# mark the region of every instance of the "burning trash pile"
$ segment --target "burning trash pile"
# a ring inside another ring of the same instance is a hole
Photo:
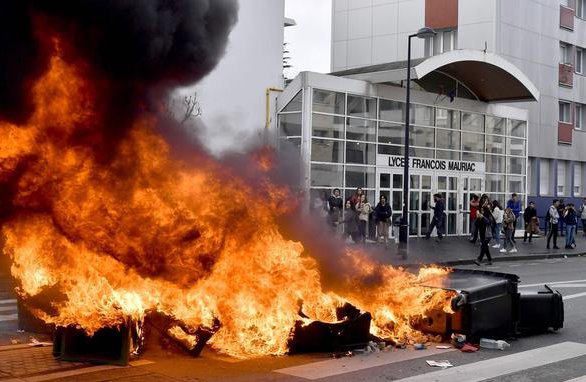
[[[303,338],[320,322],[343,326],[353,322],[379,338],[420,343],[426,335],[411,325],[431,311],[449,311],[454,292],[420,286],[449,274],[446,269],[426,268],[415,275],[370,262],[364,254],[345,251],[337,261],[348,270],[335,289],[324,289],[320,264],[303,243],[285,238],[278,225],[281,215],[294,212],[296,195],[272,181],[264,153],[247,156],[246,174],[212,157],[194,145],[187,157],[173,145],[184,138],[181,128],[164,116],[162,104],[176,87],[195,83],[213,69],[223,52],[230,29],[236,21],[237,4],[230,0],[148,0],[135,2],[75,0],[10,0],[0,3],[0,35],[5,37],[0,67],[0,211],[5,239],[4,254],[11,259],[13,276],[19,281],[18,293],[34,315],[57,328],[56,345],[83,333],[84,341],[108,342],[108,328],[124,333],[127,353],[140,352],[146,329],[172,339],[197,355],[206,343],[216,350],[237,357],[287,353],[291,349],[306,350]],[[62,354],[76,349],[61,347],[55,353]],[[339,331],[327,338],[342,339]]]

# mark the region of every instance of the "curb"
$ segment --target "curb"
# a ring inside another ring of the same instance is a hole
[[[580,252],[578,253],[569,253],[547,254],[521,255],[508,257],[503,256],[501,257],[493,257],[493,263],[500,262],[508,262],[523,261],[552,259],[569,258],[574,258],[586,256],[586,252]],[[459,260],[440,262],[426,262],[402,264],[391,264],[396,267],[411,268],[418,268],[425,265],[436,265],[450,267],[474,264],[474,259],[463,259]]]

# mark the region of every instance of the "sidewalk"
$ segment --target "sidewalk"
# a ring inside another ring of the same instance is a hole
[[[366,244],[372,257],[381,262],[404,267],[414,267],[426,264],[435,264],[447,266],[470,265],[477,258],[480,252],[480,243],[473,244],[469,242],[468,237],[444,237],[442,241],[438,242],[433,238],[426,240],[422,238],[410,238],[406,251],[393,242],[389,243],[389,249],[384,249],[383,245],[372,243]],[[523,237],[516,238],[518,253],[499,253],[499,249],[490,247],[490,252],[494,262],[542,259],[584,256],[586,255],[586,239],[580,232],[576,239],[576,249],[564,249],[565,243],[565,237],[558,237],[558,250],[546,250],[546,239],[542,237],[534,237],[532,243],[523,243]],[[491,245],[496,244],[492,240]]]

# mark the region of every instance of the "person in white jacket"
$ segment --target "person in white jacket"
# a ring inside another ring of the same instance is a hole
[[[496,243],[491,247],[496,248],[500,248],[501,242],[500,242],[504,212],[502,208],[497,200],[493,200],[492,205],[492,215],[495,221],[495,224],[493,228],[493,237]]]
[[[578,211],[579,212],[582,225],[583,232],[583,236],[586,236],[586,197],[584,197],[583,200],[582,204]]]

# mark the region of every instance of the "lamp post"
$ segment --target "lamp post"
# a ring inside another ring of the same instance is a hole
[[[400,226],[399,237],[400,243],[408,243],[409,218],[408,214],[409,194],[409,151],[410,147],[409,143],[410,133],[410,92],[411,70],[411,40],[413,37],[424,38],[436,36],[437,32],[430,28],[424,27],[414,34],[408,36],[407,78],[405,117],[404,150],[404,164],[403,187],[403,200],[402,221]]]

